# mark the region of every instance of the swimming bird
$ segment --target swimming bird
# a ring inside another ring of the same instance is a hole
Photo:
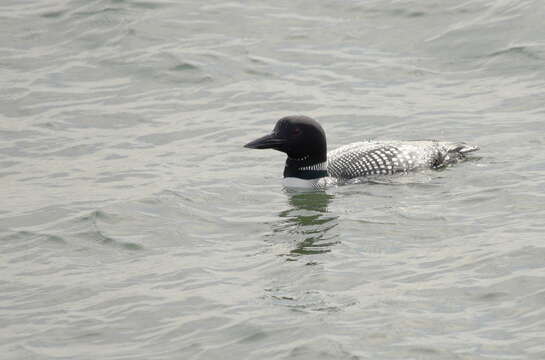
[[[283,182],[285,187],[306,188],[322,188],[332,184],[340,183],[352,179],[377,175],[391,175],[421,169],[437,169],[455,163],[464,158],[467,153],[478,151],[478,147],[459,143],[432,141],[373,141],[357,142],[342,146],[328,153],[325,132],[319,123],[310,117],[298,115],[284,117],[278,120],[272,133],[259,138],[244,145],[248,149],[264,149],[271,148],[286,153],[287,157],[283,174],[284,178]]]

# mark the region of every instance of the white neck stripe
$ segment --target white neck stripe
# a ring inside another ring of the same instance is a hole
[[[327,161],[324,162],[312,165],[310,165],[298,168],[298,170],[326,170],[327,172]]]

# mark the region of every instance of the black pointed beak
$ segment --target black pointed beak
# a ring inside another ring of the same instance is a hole
[[[248,143],[243,147],[254,149],[264,149],[271,148],[279,150],[286,142],[286,140],[278,137],[274,132],[270,134],[266,135]]]

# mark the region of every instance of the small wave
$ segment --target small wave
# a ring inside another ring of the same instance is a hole
[[[59,10],[55,11],[49,11],[47,12],[42,14],[41,16],[45,18],[59,18],[66,14],[66,11],[62,10]]]
[[[16,242],[17,244],[21,244],[21,242],[27,240],[43,242],[49,242],[55,244],[66,244],[67,242],[65,238],[59,235],[55,234],[50,234],[31,231],[22,230],[20,231],[11,232],[5,235],[0,236],[0,240],[7,242]]]
[[[324,292],[319,290],[309,289],[301,291],[297,291],[290,285],[284,285],[265,289],[265,298],[269,298],[273,304],[291,308],[295,310],[307,312],[339,312],[357,304],[357,300],[351,296],[345,296]]]
[[[72,236],[76,237],[77,239],[84,240],[103,245],[118,247],[128,250],[142,250],[143,246],[135,242],[123,240],[117,236],[108,234],[107,231],[102,228],[101,222],[112,224],[120,222],[120,218],[101,210],[95,210],[90,213],[79,217],[80,218],[75,221],[87,228],[73,233]]]
[[[530,59],[541,60],[542,58],[538,53],[531,48],[531,46],[513,46],[488,54],[487,57],[491,58],[503,56],[524,56]]]
[[[187,62],[183,62],[171,68],[172,71],[184,71],[199,70],[199,66]]]

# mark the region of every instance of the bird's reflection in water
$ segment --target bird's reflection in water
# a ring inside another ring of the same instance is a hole
[[[337,216],[328,212],[328,206],[334,195],[329,194],[322,192],[314,192],[310,193],[287,193],[290,207],[279,213],[281,221],[273,227],[273,231],[276,236],[281,235],[287,235],[287,240],[293,242],[294,246],[287,255],[296,256],[318,254],[329,252],[331,247],[338,242],[338,235],[333,229],[338,225]]]

